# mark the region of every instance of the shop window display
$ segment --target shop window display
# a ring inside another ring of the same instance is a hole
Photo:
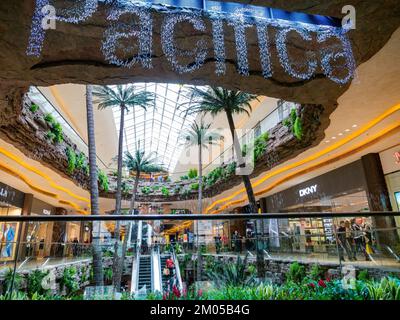
[[[13,222],[0,223],[0,262],[5,262],[15,260],[16,242],[18,237],[19,227],[19,223]],[[21,215],[21,209],[19,208],[3,204],[0,204],[0,216],[17,215]]]

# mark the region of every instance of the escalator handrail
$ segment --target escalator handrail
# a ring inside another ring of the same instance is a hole
[[[136,275],[135,292],[138,292],[139,288],[139,277],[140,271],[139,273],[140,265],[140,253],[142,234],[142,221],[139,221],[138,224],[137,233],[136,252]]]
[[[154,246],[152,252],[152,290],[153,292],[157,291],[161,292],[163,291],[162,278],[162,274],[161,270],[162,270],[160,254],[158,246]],[[154,261],[157,260],[158,262],[158,267],[157,269],[154,265]]]
[[[175,267],[176,276],[178,283],[179,290],[181,291],[183,290],[183,286],[182,281],[180,270],[179,263],[174,249],[172,249],[172,254],[173,260]]]

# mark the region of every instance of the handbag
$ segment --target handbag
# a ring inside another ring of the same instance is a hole
[[[369,254],[369,255],[374,253],[374,252],[370,244],[368,242],[366,245],[366,253]]]
[[[163,275],[167,276],[170,275],[170,270],[168,268],[164,268],[163,271]]]

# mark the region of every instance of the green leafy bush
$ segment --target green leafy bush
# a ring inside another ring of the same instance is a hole
[[[67,267],[64,269],[60,284],[63,289],[65,288],[66,292],[68,296],[75,294],[79,289],[79,278],[77,272],[77,270],[75,266],[70,266],[72,267]]]
[[[87,160],[85,154],[83,152],[79,152],[81,153],[76,154],[76,168],[79,169],[84,169],[87,164]]]
[[[48,124],[52,125],[52,124],[56,123],[56,121],[52,115],[50,114],[52,113],[47,113],[46,115],[45,113],[44,119]]]
[[[68,159],[68,163],[67,172],[70,174],[72,174],[75,170],[77,162],[77,160],[75,152],[71,147],[68,147],[66,150],[67,157]]]
[[[214,169],[207,174],[206,179],[207,186],[211,186],[215,184],[223,175],[223,171],[224,171],[222,167],[218,167]]]
[[[36,113],[39,108],[40,107],[36,104],[32,103],[29,109],[32,113]]]
[[[297,262],[294,262],[290,264],[288,272],[286,274],[286,280],[289,281],[296,283],[301,283],[302,281],[305,277],[306,276],[305,267]]]
[[[15,277],[14,275],[14,271],[12,268],[8,268],[4,276],[4,289],[7,293],[10,290],[13,276],[14,276],[13,292],[14,291],[18,291],[21,287],[23,279],[23,276],[17,272],[15,273]]]
[[[189,179],[193,179],[197,177],[198,175],[197,169],[189,169],[189,171],[187,175]]]
[[[29,297],[31,297],[35,294],[42,295],[46,295],[48,292],[48,290],[43,288],[42,284],[43,280],[48,274],[48,272],[44,272],[37,269],[27,275],[27,292]]]
[[[182,180],[187,180],[190,178],[186,175],[182,176],[181,175],[180,180],[184,181]]]
[[[239,255],[236,261],[236,263],[230,262],[222,264],[221,270],[215,269],[209,271],[207,275],[214,282],[217,287],[231,286],[235,287],[239,287],[248,286],[254,283],[254,275],[250,274],[250,275],[246,272],[247,264],[247,255],[243,261]]]
[[[371,300],[400,300],[400,280],[390,277],[385,277],[379,282],[367,282],[366,285],[368,296]]]
[[[303,130],[302,121],[300,117],[298,116],[296,108],[292,108],[289,117],[283,120],[282,124],[289,128],[292,132],[296,139],[301,140],[303,136]]]
[[[357,279],[361,281],[365,281],[369,280],[369,275],[368,270],[364,269],[365,270],[361,270],[358,275],[357,278]]]
[[[195,191],[199,189],[199,183],[194,183],[190,185],[190,189],[194,191]]]
[[[264,133],[255,139],[254,144],[254,160],[257,161],[265,152],[267,147],[267,143],[269,138],[269,135],[267,131],[266,133]]]
[[[293,128],[293,133],[295,137],[299,140],[301,140],[303,136],[303,131],[301,119],[298,117],[297,117],[294,123]]]
[[[164,186],[161,188],[161,192],[163,196],[169,196],[170,194],[170,192],[168,188]]]
[[[107,192],[109,191],[109,184],[108,177],[103,171],[99,169],[98,172],[98,180],[100,188],[104,191]]]
[[[146,194],[146,195],[151,193],[152,191],[152,189],[150,188],[151,187],[145,186],[141,188],[141,192],[144,194]]]
[[[105,281],[110,282],[112,281],[113,273],[113,272],[112,268],[107,268],[105,269],[104,270],[104,277]]]
[[[317,281],[321,279],[324,279],[324,271],[319,264],[314,264],[311,269],[308,275],[308,277],[312,280]]]
[[[63,130],[61,124],[57,122],[53,116],[49,113],[47,113],[44,117],[44,119],[49,125],[51,129],[50,130],[46,135],[46,137],[52,141],[54,143],[61,143],[64,139]]]

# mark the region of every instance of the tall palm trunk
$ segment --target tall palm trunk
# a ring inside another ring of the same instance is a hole
[[[202,161],[202,141],[200,141],[199,146],[199,153],[198,151],[199,157],[199,171],[198,169],[199,175],[199,181],[198,200],[198,214],[202,214],[203,210],[202,209]],[[199,223],[197,219],[196,223],[197,235],[196,237],[197,241],[197,281],[201,281],[202,261],[201,251],[198,245],[199,233],[198,225]]]
[[[90,187],[91,215],[99,215],[99,205],[98,200],[99,196],[98,185],[98,176],[96,162],[96,149],[95,142],[94,123],[94,119],[92,97],[92,85],[86,85],[86,96],[87,118],[88,141],[89,161]],[[92,246],[93,250],[93,266],[95,286],[103,286],[102,251],[100,245],[100,230],[101,222],[93,222],[93,228],[92,232],[93,236]]]
[[[243,159],[239,141],[236,133],[235,128],[233,117],[230,111],[226,111],[227,118],[233,141],[234,148],[238,162],[238,167],[243,167],[245,164],[244,159]],[[248,198],[250,208],[252,213],[256,213],[256,201],[252,186],[248,175],[242,175],[242,177]]]
[[[124,120],[125,112],[125,106],[121,104],[120,109],[120,119],[119,142],[118,149],[117,172],[117,178],[116,201],[115,210],[114,214],[119,215],[121,211],[122,185],[122,173],[123,141]],[[119,293],[120,281],[120,276],[118,280],[118,273],[121,258],[123,261],[123,258],[119,256],[119,252],[118,247],[120,235],[120,222],[116,220],[114,237],[115,237],[114,249],[113,262],[113,285]]]
[[[256,252],[257,250],[256,260],[258,277],[262,278],[265,276],[264,259],[264,252],[262,247],[262,243],[258,233],[258,220],[254,220],[255,224],[256,244]],[[230,129],[232,135],[233,143],[235,151],[238,161],[238,167],[242,167],[246,164],[243,159],[239,141],[236,132],[233,118],[232,113],[226,110],[226,113]],[[255,197],[253,189],[248,175],[242,175],[242,177],[248,198],[249,204],[249,208],[251,213],[257,213],[257,206]]]
[[[126,254],[128,241],[131,236],[131,228],[132,224],[130,221],[127,225],[125,234],[122,247],[121,259],[119,261],[118,269],[115,274],[115,282],[116,284],[121,283],[122,276],[124,267],[125,256]],[[134,186],[131,199],[129,213],[132,214],[134,213],[134,209],[136,196],[138,188],[140,174],[139,170],[136,174]],[[117,288],[116,286],[118,293],[120,290],[120,286],[119,284]]]

